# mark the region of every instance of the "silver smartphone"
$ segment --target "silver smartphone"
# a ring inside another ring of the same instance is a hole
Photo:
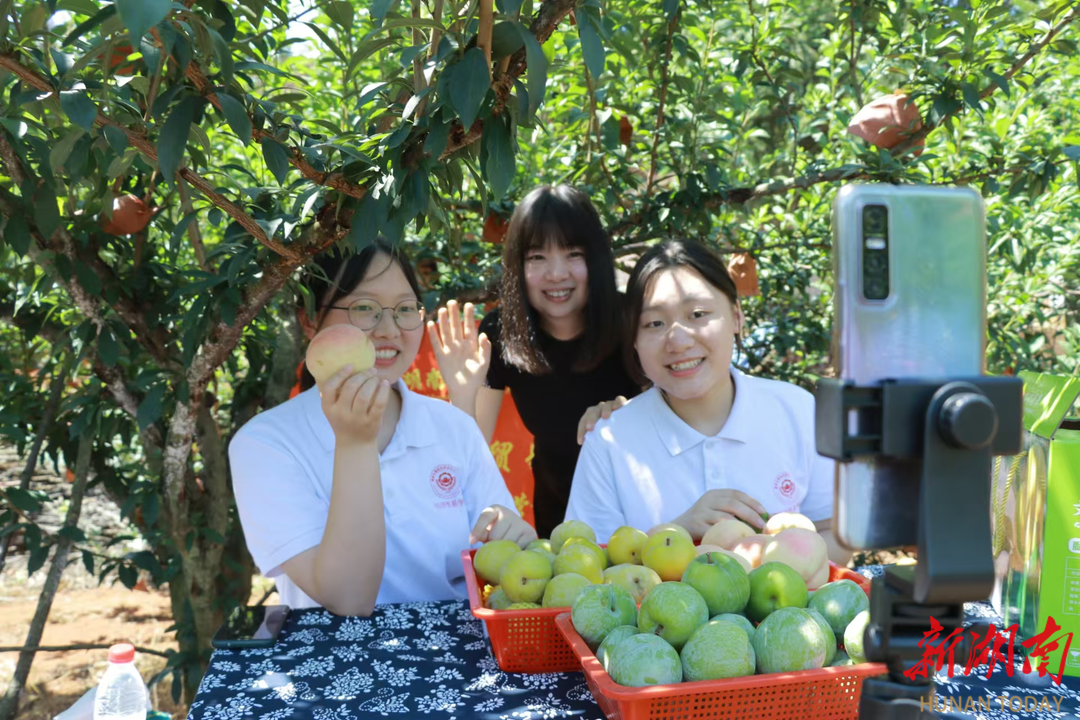
[[[834,317],[833,356],[839,378],[870,386],[886,379],[968,377],[984,374],[986,325],[986,250],[984,208],[980,194],[963,187],[868,185],[843,186],[833,204]],[[838,540],[852,550],[882,549],[917,544],[920,462],[874,459],[837,464],[834,522]],[[854,411],[848,419],[850,432],[857,432],[859,417]]]

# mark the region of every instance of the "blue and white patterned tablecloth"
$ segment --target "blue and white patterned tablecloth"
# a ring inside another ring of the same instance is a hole
[[[371,618],[340,618],[322,610],[293,611],[274,648],[216,651],[189,714],[189,720],[362,720],[385,717],[496,720],[553,720],[559,718],[601,720],[603,716],[580,673],[544,674],[512,674],[502,672],[492,656],[482,623],[473,617],[465,601],[380,606]],[[991,698],[990,707],[950,717],[990,720],[1021,718],[1041,719],[1080,718],[1080,680],[1066,678],[1060,686],[1034,672],[1024,675],[1019,657],[1011,679],[1000,665],[988,681],[985,666],[965,677],[959,667],[953,679],[938,674],[938,698]],[[986,602],[968,605],[969,619],[1001,621]],[[874,575],[876,568],[863,568],[864,575]],[[1011,703],[1018,711],[1007,709],[1008,698],[1017,698]]]

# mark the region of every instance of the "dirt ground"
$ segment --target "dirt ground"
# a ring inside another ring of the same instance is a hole
[[[172,623],[168,594],[164,591],[132,591],[109,579],[101,586],[76,557],[65,569],[40,645],[107,644],[124,641],[145,648],[161,651],[175,647],[172,632],[165,632]],[[107,649],[54,652],[38,652],[16,716],[21,720],[49,720],[72,705],[86,692],[97,684],[107,665]],[[27,577],[27,555],[15,544],[0,573],[0,647],[22,647],[49,565]],[[87,533],[92,527],[99,542],[131,531],[114,505],[97,489],[92,489],[85,496],[80,525]],[[59,528],[71,486],[54,469],[40,466],[33,479],[33,487],[49,493],[49,503],[36,520],[48,530]],[[0,446],[0,487],[16,485],[24,463],[11,448]],[[154,709],[182,718],[186,716],[186,707],[178,707],[170,697],[170,679],[151,689]],[[136,665],[147,682],[164,667],[166,659],[140,652],[136,658]],[[19,653],[0,651],[0,692],[5,692],[12,679]],[[117,555],[144,548],[139,540],[123,542],[105,551]]]
[[[131,592],[121,585],[111,587],[67,589],[62,586],[55,599],[41,645],[104,644],[127,640],[137,646],[162,651],[175,646],[171,633],[164,632],[172,623],[167,592]],[[71,706],[89,689],[95,685],[107,666],[107,650],[81,650],[77,651],[37,653],[18,713],[19,720],[47,720]],[[39,588],[28,588],[22,593],[3,586],[4,597],[0,598],[0,647],[22,646],[36,606]],[[172,703],[167,682],[151,689],[154,708],[182,719],[187,710]],[[136,664],[144,678],[149,679],[164,667],[165,659],[144,653],[137,655]],[[0,685],[6,687],[11,680],[18,654],[10,652],[0,655]]]

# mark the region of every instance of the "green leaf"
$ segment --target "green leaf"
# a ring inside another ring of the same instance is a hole
[[[981,111],[981,103],[979,91],[975,86],[967,82],[962,82],[961,88],[965,104],[970,108],[977,111]]]
[[[525,44],[528,77],[529,114],[532,118],[543,101],[546,91],[548,64],[548,60],[539,42],[526,26],[518,22],[518,30]]]
[[[61,174],[64,165],[78,140],[86,132],[81,128],[74,128],[71,132],[53,146],[49,155],[49,166],[54,174]]]
[[[138,568],[146,571],[156,578],[161,572],[161,566],[153,552],[148,550],[145,550],[126,554],[124,558],[129,560]]]
[[[297,80],[296,76],[273,67],[256,61],[241,61],[234,64],[234,69],[238,71],[245,70],[258,70],[268,72],[279,77]]]
[[[27,574],[31,575],[35,573],[44,566],[49,554],[50,545],[46,544],[42,544],[31,548],[29,553],[29,557],[27,565]]]
[[[133,46],[137,46],[140,39],[154,26],[163,20],[170,12],[172,4],[170,0],[115,0],[115,5],[123,22],[130,34]]]
[[[152,387],[140,404],[137,413],[136,419],[141,432],[161,418],[163,411],[163,401],[165,390],[164,385],[159,384]]]
[[[98,339],[98,354],[103,363],[107,367],[114,367],[119,358],[119,353],[120,349],[116,339],[109,328],[106,326],[101,329]]]
[[[65,526],[58,531],[58,536],[66,538],[74,542],[82,542],[87,539],[85,533],[81,529],[76,526]]]
[[[174,228],[170,236],[169,243],[169,247],[174,249],[179,247],[181,238],[186,231],[190,223],[195,220],[198,214],[198,210],[192,210],[183,217]]]
[[[326,12],[331,21],[347,30],[352,28],[354,17],[354,12],[351,4],[345,0],[332,0],[326,8]]]
[[[274,139],[269,137],[264,137],[261,141],[263,155],[269,169],[277,181],[279,185],[284,185],[290,166],[289,167],[288,155],[284,147]]]
[[[432,19],[420,18],[404,17],[385,21],[382,27],[386,30],[401,28],[426,28],[445,31],[445,27]],[[421,46],[422,50],[427,47]]]
[[[252,131],[252,123],[242,103],[228,94],[220,93],[218,97],[222,111],[230,128],[246,147],[251,141]]]
[[[501,118],[492,118],[485,123],[482,140],[486,154],[486,161],[484,167],[484,174],[495,200],[499,201],[504,197],[514,177],[515,171],[515,162],[513,140],[507,123]]]
[[[341,49],[320,26],[312,23],[306,22],[302,24],[307,26],[322,40],[324,44],[344,62],[348,63],[348,58]]]
[[[372,0],[370,12],[371,16],[377,20],[382,21],[390,10],[397,4],[398,0]]]
[[[184,157],[186,143],[190,133],[190,127],[195,115],[200,100],[194,97],[187,97],[174,109],[166,121],[161,131],[157,145],[159,167],[167,182],[172,183]]]
[[[59,228],[61,220],[56,196],[52,187],[48,185],[42,185],[35,196],[34,215],[36,224],[38,229],[45,238],[49,238]]]
[[[215,19],[221,21],[221,25],[218,31],[220,35],[225,43],[231,42],[234,38],[236,34],[236,24],[235,19],[224,0],[215,0],[211,5],[211,13]]]
[[[511,21],[505,21],[495,24],[492,34],[492,59],[499,59],[511,55],[519,50],[523,45],[524,40],[517,29],[518,23]]]
[[[102,292],[102,287],[100,278],[89,266],[79,261],[74,261],[75,274],[80,284],[88,293],[94,297],[100,297]]]
[[[451,128],[451,123],[446,122],[442,122],[436,117],[431,118],[432,125],[425,140],[424,147],[424,152],[435,159],[439,158],[447,145]]]
[[[107,170],[107,175],[110,181],[115,179],[126,173],[137,155],[137,151],[132,148],[112,160]]]
[[[126,564],[121,564],[118,568],[118,576],[122,583],[130,590],[135,586],[138,580],[138,572],[132,565]]]
[[[114,16],[117,10],[116,5],[108,5],[95,14],[90,18],[76,26],[63,40],[61,47],[66,47],[72,44],[82,36],[96,27]]]
[[[663,7],[666,18],[668,21],[673,20],[679,9],[680,0],[664,0]]]
[[[580,13],[581,17],[578,22],[577,27],[583,55],[586,65],[594,80],[598,80],[604,71],[605,59],[605,51],[603,43],[587,13]]]
[[[8,489],[4,492],[9,503],[24,512],[38,512],[41,508],[41,504],[30,491],[19,489],[21,488],[13,487]]]
[[[94,575],[94,557],[92,553],[84,550],[82,553],[82,559],[84,567],[89,575]]]
[[[484,51],[475,47],[465,53],[463,57],[444,71],[451,103],[460,118],[466,131],[472,126],[479,112],[490,85],[491,80]]]
[[[159,500],[157,495],[151,494],[145,501],[142,507],[143,513],[143,518],[147,525],[152,527],[156,522],[160,509]]]
[[[127,137],[124,132],[117,127],[113,126],[104,126],[103,133],[110,147],[117,153],[122,153],[128,146],[128,142]]]
[[[1071,160],[1080,162],[1080,146],[1067,146],[1063,148],[1063,153]]]
[[[991,81],[1004,93],[1006,97],[1010,97],[1010,92],[1007,79],[1003,76],[988,68],[983,71]]]
[[[370,40],[359,45],[350,58],[346,72],[346,76],[351,76],[353,72],[361,62],[380,50],[386,47],[398,44],[399,40],[393,37]]]
[[[24,256],[29,249],[31,238],[29,227],[25,219],[19,214],[13,214],[7,218],[2,233],[2,238],[19,256]]]
[[[61,91],[60,96],[60,106],[72,122],[87,131],[91,130],[97,115],[97,108],[86,92],[79,90],[73,91]]]
[[[360,202],[353,214],[350,230],[347,240],[358,251],[370,244],[382,229],[387,218],[385,196],[381,199],[376,199],[372,192],[368,192]]]
[[[500,13],[507,15],[513,15],[519,11],[523,3],[523,0],[496,0],[496,6]]]
[[[202,535],[215,544],[224,545],[225,543],[225,539],[221,534],[221,533],[214,529],[209,527],[206,527],[202,529]]]

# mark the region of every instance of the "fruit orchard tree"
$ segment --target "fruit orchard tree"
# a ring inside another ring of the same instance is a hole
[[[225,447],[235,430],[256,413],[287,398],[303,348],[294,315],[300,279],[316,253],[362,247],[378,234],[406,245],[425,278],[429,307],[451,296],[486,300],[499,269],[499,242],[516,199],[540,182],[569,182],[587,189],[600,209],[625,267],[651,241],[673,235],[703,238],[734,258],[751,330],[744,360],[753,372],[803,383],[829,370],[830,201],[841,182],[973,184],[986,198],[989,234],[989,365],[996,372],[1035,368],[1068,373],[1080,370],[1080,267],[1077,165],[1080,155],[1076,3],[1022,0],[748,0],[744,2],[588,0],[0,0],[0,377],[3,387],[0,433],[36,462],[39,456],[74,467],[76,487],[100,484],[142,534],[148,550],[121,556],[94,544],[94,528],[78,526],[78,502],[60,533],[44,533],[33,520],[42,499],[29,480],[3,491],[0,528],[23,538],[33,571],[54,558],[80,560],[95,572],[133,586],[140,570],[170,589],[179,645],[169,662],[175,685],[191,696],[223,612],[248,600],[253,572],[232,500]],[[857,110],[878,98],[902,92],[910,102],[904,122],[868,142],[846,131]]]

